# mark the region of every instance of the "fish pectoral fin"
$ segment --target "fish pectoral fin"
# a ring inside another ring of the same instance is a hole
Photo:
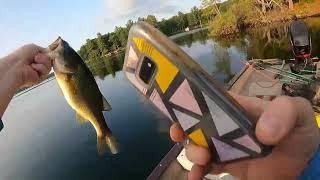
[[[80,115],[81,114],[76,113],[76,119],[79,124],[84,124],[85,123],[89,121]]]
[[[104,96],[102,96],[103,104],[103,111],[111,111],[112,109],[111,105],[110,105]]]

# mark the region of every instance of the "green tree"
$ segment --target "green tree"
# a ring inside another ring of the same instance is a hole
[[[95,61],[99,59],[101,54],[101,52],[100,52],[96,42],[95,39],[89,40],[91,39],[87,39],[86,44],[86,50],[88,53],[88,57],[87,57],[89,61]]]
[[[187,27],[188,26],[188,22],[187,15],[186,15],[183,13],[179,11],[178,14],[177,18],[177,22],[179,29],[183,29]]]
[[[112,49],[114,50],[118,49],[121,45],[121,43],[119,39],[119,38],[115,32],[112,32],[111,34],[110,32],[109,41],[112,45]]]
[[[195,6],[191,9],[191,13],[189,13],[188,18],[188,22],[190,26],[194,26],[201,25],[201,11]]]
[[[86,41],[86,46],[87,52],[89,52],[93,50],[97,49],[97,45],[94,40],[88,39]]]
[[[146,19],[145,20],[146,22],[155,27],[158,27],[158,22],[155,16],[153,15],[148,15]]]
[[[108,39],[105,39],[105,36],[102,36],[101,33],[97,33],[97,38],[96,40],[98,48],[101,54],[101,55],[105,56],[108,52],[108,43],[107,45]]]
[[[78,53],[83,60],[87,61],[88,59],[88,54],[89,54],[85,45],[83,45],[82,47],[81,45],[80,51],[79,49]]]
[[[216,14],[212,7],[206,7],[208,8],[204,8],[202,11],[202,18],[205,23],[209,23],[214,17]]]
[[[120,44],[119,45],[119,46],[124,47],[126,46],[128,37],[128,29],[126,28],[120,27],[116,27],[114,32],[118,39]]]
[[[132,26],[134,23],[132,20],[128,20],[126,24],[126,27],[128,31],[129,31]]]
[[[100,61],[104,58],[111,55],[111,53],[117,51],[122,47],[126,47],[128,35],[130,29],[135,22],[129,19],[124,27],[115,27],[115,31],[105,34],[97,33],[97,37],[93,39],[87,39],[86,43],[80,48],[78,52],[83,59],[91,63],[96,61]],[[164,33],[169,36],[174,34],[182,30],[187,27],[196,27],[202,24],[202,21],[207,22],[211,15],[210,13],[204,13],[204,10],[200,9],[194,6],[189,13],[178,12],[178,14],[168,19],[163,19],[159,22],[154,15],[149,15],[146,17],[139,17],[137,21],[145,21],[159,29]],[[98,72],[100,70],[96,69],[94,70]]]

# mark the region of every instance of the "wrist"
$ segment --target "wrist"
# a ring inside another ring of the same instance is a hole
[[[14,61],[17,61],[15,60],[16,58],[12,55],[14,54],[10,54],[0,59],[3,60],[0,62],[2,62],[6,65],[13,65]]]
[[[2,79],[5,79],[9,86],[15,89],[17,89],[21,87],[22,83],[21,69],[18,64],[12,64],[14,65],[9,65],[5,70],[5,74],[3,76],[4,78]]]
[[[22,84],[21,73],[21,69],[20,67],[21,65],[15,56],[11,54],[12,55],[9,55],[0,59],[0,79],[6,79],[6,82],[11,84],[10,85],[16,88],[19,88]]]
[[[16,61],[14,57],[12,55],[8,55],[8,56],[1,58],[0,59],[0,72],[1,76],[4,76],[4,74],[11,70],[14,65]]]

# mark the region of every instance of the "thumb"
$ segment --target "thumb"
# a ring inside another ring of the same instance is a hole
[[[257,137],[263,144],[268,145],[275,145],[279,143],[282,139],[289,135],[296,126],[303,126],[307,119],[313,119],[313,113],[311,105],[305,100],[301,98],[285,97],[279,97],[270,103],[261,116],[257,124],[256,129],[256,133]]]

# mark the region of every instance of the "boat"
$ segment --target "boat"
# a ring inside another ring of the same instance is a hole
[[[298,96],[303,97],[309,100],[313,106],[315,113],[315,118],[320,129],[320,59],[316,57],[311,58],[312,47],[308,29],[305,23],[296,19],[289,26],[290,39],[292,46],[292,50],[295,58],[287,60],[279,59],[254,59],[243,61],[245,67],[224,87],[231,92],[239,95],[255,97],[270,101],[279,96]],[[193,164],[186,158],[184,144],[187,142],[175,144],[173,148],[168,153],[148,177],[147,180],[183,180],[187,179],[187,172],[191,170]],[[231,180],[236,179],[229,174],[225,173],[226,174],[214,175],[208,175],[203,179],[214,180]]]

